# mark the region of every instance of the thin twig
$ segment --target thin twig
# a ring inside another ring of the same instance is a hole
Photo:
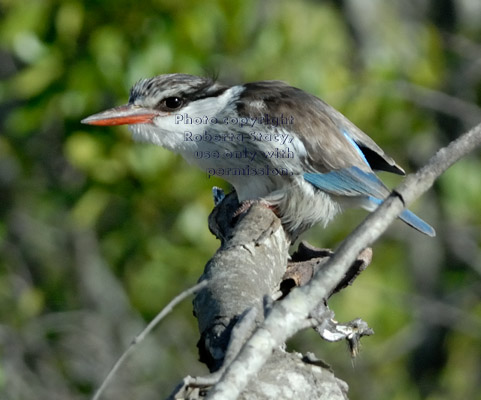
[[[117,371],[126,359],[135,348],[135,346],[141,343],[152,330],[166,315],[172,311],[174,307],[194,293],[200,290],[208,285],[208,281],[206,280],[201,282],[177,295],[174,299],[170,301],[164,309],[159,312],[153,320],[137,335],[133,339],[129,346],[116,362],[111,369],[92,399],[93,400],[99,400],[105,389],[112,380]]]

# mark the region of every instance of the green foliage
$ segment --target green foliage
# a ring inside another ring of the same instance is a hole
[[[211,186],[229,186],[185,164],[179,157],[153,146],[132,143],[126,128],[94,128],[79,124],[86,115],[126,102],[129,88],[138,79],[164,73],[212,74],[229,83],[265,79],[281,79],[320,96],[354,121],[411,172],[423,164],[435,150],[481,119],[475,105],[481,99],[480,48],[480,6],[453,0],[455,25],[448,25],[431,9],[372,0],[360,2],[176,0],[135,3],[122,1],[1,0],[0,5],[0,310],[1,327],[0,398],[11,399],[87,399],[146,318],[151,319],[173,296],[195,282],[218,244],[208,230],[206,219],[212,207]],[[481,304],[479,300],[481,187],[479,158],[472,156],[449,170],[415,209],[437,228],[437,239],[424,238],[397,223],[374,249],[374,262],[352,287],[331,300],[339,319],[364,318],[377,333],[365,341],[362,356],[354,368],[340,345],[322,344],[308,332],[291,341],[294,348],[318,353],[351,385],[351,398],[389,399],[476,399],[481,368]],[[130,362],[105,398],[157,398],[167,395],[182,376],[204,372],[196,360],[197,329],[188,303],[156,331],[155,338]],[[351,210],[325,230],[318,227],[306,235],[313,244],[334,248],[365,214]],[[384,176],[393,186],[400,180]]]

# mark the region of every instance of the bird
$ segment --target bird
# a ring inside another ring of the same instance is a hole
[[[379,170],[405,176],[405,171],[366,134],[338,111],[316,96],[281,81],[269,80],[233,85],[223,84],[212,78],[179,73],[172,73],[139,80],[131,89],[128,103],[90,116],[80,121],[85,124],[105,126],[129,125],[134,141],[153,143],[179,154],[188,162],[197,166],[211,176],[218,176],[232,185],[242,206],[259,202],[275,210],[288,234],[295,237],[318,223],[325,227],[335,216],[347,208],[362,208],[372,212],[389,196],[390,191],[376,174]],[[429,236],[435,236],[435,229],[406,208],[398,218],[418,231]]]

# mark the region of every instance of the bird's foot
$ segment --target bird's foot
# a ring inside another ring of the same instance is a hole
[[[258,204],[271,210],[277,215],[277,208],[266,200],[264,199],[254,199],[252,200],[246,200],[241,203],[239,208],[237,209],[233,215],[233,218],[236,218],[245,213],[250,209],[253,205]]]

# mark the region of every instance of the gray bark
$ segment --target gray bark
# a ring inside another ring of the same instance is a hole
[[[225,369],[235,357],[254,330],[263,322],[265,314],[269,312],[274,299],[282,297],[281,282],[290,281],[289,288],[307,282],[305,270],[312,276],[315,271],[331,253],[324,251],[317,253],[311,249],[304,249],[314,261],[310,263],[307,259],[297,263],[291,274],[286,274],[290,242],[286,235],[277,216],[269,209],[261,205],[253,205],[245,214],[232,220],[232,215],[239,206],[235,195],[228,195],[220,205],[215,208],[209,219],[209,225],[214,234],[221,240],[221,246],[206,266],[200,281],[209,280],[208,286],[197,294],[194,300],[194,312],[197,317],[201,337],[198,344],[201,359],[209,368],[212,374],[206,377],[186,378],[171,398],[193,399],[203,398],[210,387],[218,381]],[[336,378],[328,366],[313,356],[286,352],[281,344],[273,350],[265,365],[240,395],[240,399],[332,399],[346,400],[348,385]],[[243,366],[238,374],[245,373]]]

